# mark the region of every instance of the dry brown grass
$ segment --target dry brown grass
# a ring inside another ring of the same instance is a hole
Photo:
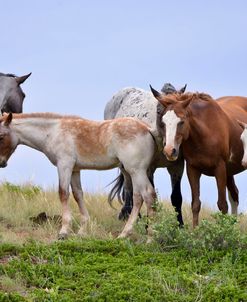
[[[34,224],[29,217],[35,217],[40,213],[44,212],[51,217],[55,215],[61,215],[61,207],[56,191],[52,189],[46,191],[40,190],[36,187],[29,184],[20,186],[14,186],[10,184],[2,184],[0,187],[1,205],[0,218],[0,242],[23,243],[31,239],[48,243],[57,239],[58,230],[60,226],[58,221],[52,221],[52,219],[45,223],[40,224]],[[87,237],[103,239],[115,238],[119,233],[123,227],[124,223],[118,220],[117,217],[121,205],[116,201],[114,203],[115,210],[109,206],[106,194],[93,194],[85,193],[86,205],[90,213],[91,221],[88,229],[88,233]],[[71,195],[70,200],[70,205],[72,210],[73,220],[71,231],[71,236],[75,236],[79,226],[79,215],[76,203],[75,203]],[[189,203],[184,202],[183,207],[183,214],[185,222],[191,226],[192,217]],[[203,206],[200,215],[200,219],[206,218],[210,219],[210,215],[212,214],[212,210]],[[241,227],[246,229],[247,223],[247,218],[241,217]],[[170,201],[164,200],[164,207],[171,208]],[[142,212],[145,213],[145,208]]]

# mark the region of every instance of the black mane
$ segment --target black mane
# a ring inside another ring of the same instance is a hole
[[[8,74],[2,73],[0,71],[0,76],[14,77],[16,77],[16,75],[15,74],[7,73]]]

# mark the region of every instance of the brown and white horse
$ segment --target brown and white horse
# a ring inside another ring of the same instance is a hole
[[[163,111],[159,122],[160,128],[163,138],[164,149],[163,150],[168,160],[176,160],[181,146],[182,151],[187,165],[187,174],[191,188],[192,196],[193,227],[198,225],[198,218],[201,205],[200,196],[200,178],[201,174],[216,177],[218,192],[218,207],[224,213],[228,213],[228,207],[226,199],[226,186],[229,193],[229,197],[232,207],[232,213],[237,215],[238,197],[238,190],[235,184],[233,175],[234,175],[244,170],[241,162],[243,155],[243,147],[240,138],[242,130],[237,120],[247,122],[247,98],[239,97],[227,97],[221,98],[215,101],[208,95],[200,93],[189,93],[182,95],[175,94],[167,96],[162,95],[151,87],[153,93],[156,98],[163,106]]]
[[[156,146],[148,127],[143,122],[130,118],[123,118],[99,122],[83,119],[73,116],[64,116],[48,113],[34,113],[32,114],[6,114],[0,118],[0,166],[5,167],[9,158],[19,144],[23,144],[40,151],[46,155],[51,162],[57,167],[59,180],[59,195],[62,206],[62,226],[58,236],[62,238],[67,236],[71,220],[71,213],[68,205],[69,191],[69,187],[71,186],[74,197],[79,207],[81,215],[81,226],[79,232],[81,235],[86,231],[85,227],[89,219],[89,215],[84,204],[80,178],[80,169],[104,170],[119,167],[124,174],[131,177],[133,188],[134,203],[132,212],[119,238],[126,237],[131,233],[133,225],[137,218],[143,201],[146,203],[148,216],[152,216],[153,212],[152,204],[155,197],[155,191],[147,176],[147,171],[155,151]],[[150,227],[147,234],[151,235]]]

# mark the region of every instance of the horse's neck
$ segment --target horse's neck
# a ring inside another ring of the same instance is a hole
[[[11,124],[11,127],[17,137],[18,141],[18,144],[22,144],[39,150],[42,151],[45,149],[46,142],[48,135],[52,135],[52,131],[59,120],[44,120],[40,118],[29,118],[25,119],[14,119]]]
[[[205,136],[209,136],[214,135],[215,138],[219,132],[222,132],[222,128],[226,127],[228,121],[228,117],[218,104],[214,101],[206,101],[206,102],[193,105],[191,109],[190,120],[190,128],[189,137],[193,142],[195,144],[199,144],[201,145]]]
[[[6,101],[6,93],[7,91],[4,85],[5,84],[0,82],[0,110],[2,109]]]

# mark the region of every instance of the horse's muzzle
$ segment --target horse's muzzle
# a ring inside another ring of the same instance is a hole
[[[174,161],[177,160],[178,156],[178,152],[179,153],[177,149],[173,147],[165,147],[163,151],[163,152],[168,160],[170,161]]]
[[[4,161],[0,163],[0,168],[5,168],[7,166],[7,162],[5,161]]]

